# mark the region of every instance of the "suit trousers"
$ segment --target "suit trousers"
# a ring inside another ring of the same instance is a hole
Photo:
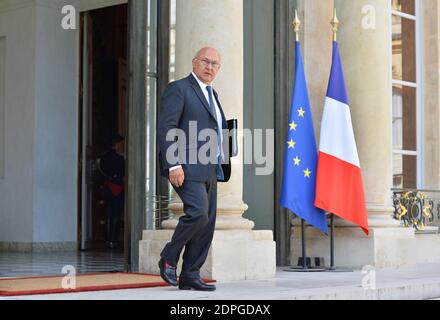
[[[200,278],[200,269],[205,262],[211,245],[214,233],[215,227],[217,204],[217,176],[215,170],[210,180],[206,182],[185,181],[181,188],[174,188],[184,204],[184,215],[180,218],[170,243],[166,245],[161,254],[162,258],[173,266],[177,266],[180,255],[185,246],[182,269],[180,276],[181,279],[196,279]]]

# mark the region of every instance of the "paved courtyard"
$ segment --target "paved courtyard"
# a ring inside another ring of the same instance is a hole
[[[434,299],[440,297],[440,264],[432,263],[397,269],[386,269],[364,273],[360,271],[348,272],[325,272],[309,273],[287,272],[288,268],[278,268],[276,277],[272,279],[217,283],[217,291],[208,293],[191,291],[181,291],[175,288],[169,287],[77,293],[71,294],[58,294],[31,296],[0,298],[9,300],[20,299],[32,300],[36,299],[41,300],[164,300],[299,300],[322,299],[326,300],[395,299]]]

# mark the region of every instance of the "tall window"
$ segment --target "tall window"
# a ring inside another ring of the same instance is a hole
[[[171,12],[170,21],[170,70],[169,68],[170,81],[174,81],[175,79],[175,74],[176,52],[176,21],[177,15],[176,10],[177,5],[176,0],[171,0],[170,3],[170,14]]]
[[[5,90],[6,68],[6,37],[0,37],[0,180],[4,178],[4,161],[5,157],[4,154],[5,147],[4,143],[5,139],[5,122],[4,118],[5,114]]]
[[[392,51],[393,61],[392,66],[393,104],[393,188],[420,188],[422,183],[421,178],[421,149],[420,136],[421,128],[420,105],[421,89],[419,64],[418,60],[420,59],[418,29],[419,29],[418,12],[419,0],[392,0]]]
[[[156,121],[157,99],[158,65],[157,61],[158,39],[157,40],[158,24],[157,18],[158,12],[158,0],[148,0],[147,34],[146,53],[147,66],[146,75],[147,82],[146,95],[147,105],[146,130],[146,147],[147,151],[146,156],[146,189],[147,195],[146,229],[154,229],[155,223],[155,201],[154,201],[156,185],[156,164],[155,160],[156,156]]]

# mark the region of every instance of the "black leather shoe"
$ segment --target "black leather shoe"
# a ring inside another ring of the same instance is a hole
[[[188,280],[180,280],[179,283],[179,289],[182,290],[188,290],[207,291],[214,291],[216,290],[216,286],[205,283],[202,279],[192,279]]]
[[[167,266],[164,260],[162,258],[159,262],[160,274],[163,280],[169,284],[173,286],[177,286],[177,280],[176,269],[175,267]]]

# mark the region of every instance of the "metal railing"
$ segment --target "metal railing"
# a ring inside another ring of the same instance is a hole
[[[405,227],[412,227],[419,231],[421,231],[431,226],[440,226],[440,191],[436,190],[418,190],[401,189],[397,190],[393,190],[393,194],[394,218],[402,222]]]
[[[169,203],[169,196],[154,195],[154,196],[147,197],[147,214],[153,217],[154,225],[154,230],[158,230],[162,229],[162,221],[167,220],[170,216],[171,213],[168,207]]]

